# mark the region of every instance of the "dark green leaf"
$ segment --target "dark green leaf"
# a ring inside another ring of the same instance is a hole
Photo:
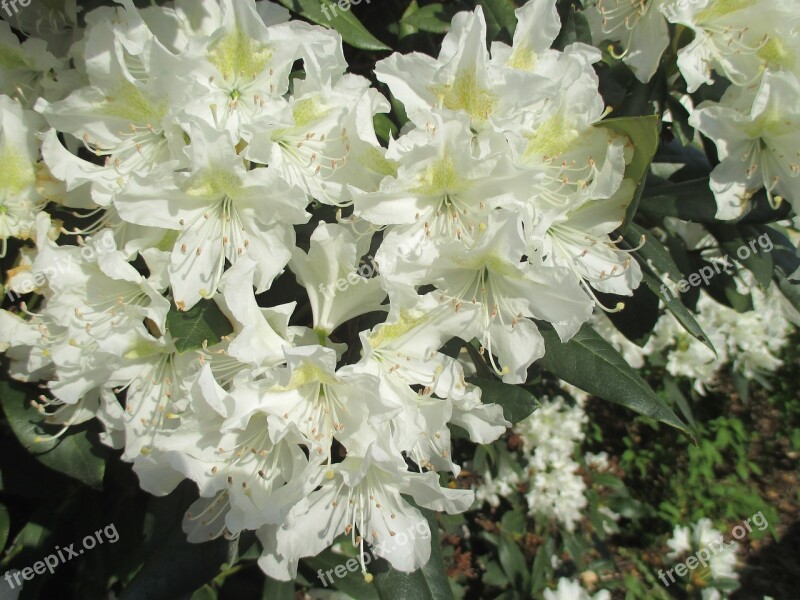
[[[775,279],[782,294],[783,294],[796,310],[800,310],[800,283],[791,281],[782,273],[776,270],[775,275]]]
[[[293,582],[277,581],[268,576],[265,579],[262,596],[262,600],[295,600],[295,586]]]
[[[209,346],[221,341],[222,336],[232,333],[233,328],[228,320],[213,300],[202,300],[187,311],[180,311],[170,310],[166,318],[167,329],[173,339],[176,349],[181,353],[201,348],[206,341]]]
[[[672,313],[687,332],[700,341],[716,353],[715,349],[690,310],[681,302],[680,297],[673,296],[669,289],[662,287],[662,282],[650,272],[643,269],[643,279],[646,285],[664,302],[667,309]]]
[[[668,398],[680,411],[686,421],[696,435],[699,433],[699,427],[694,417],[692,409],[678,385],[672,377],[665,377],[663,382],[664,386],[664,391]]]
[[[713,298],[720,303],[730,307],[738,312],[743,313],[753,310],[753,305],[752,298],[749,293],[745,294],[740,293],[735,279],[733,275],[722,270],[710,279],[703,289]],[[707,268],[714,269],[714,266],[709,262],[701,260],[698,256],[694,273],[699,273],[700,269]]]
[[[384,571],[375,573],[374,583],[382,600],[410,599],[419,600],[453,600],[452,591],[449,584],[441,551],[441,544],[439,540],[438,526],[433,512],[426,509],[420,509],[428,521],[431,532],[431,555],[429,561],[423,568],[410,573],[405,573],[389,568],[386,561],[380,561]]]
[[[234,549],[233,543],[222,537],[200,544],[189,543],[182,529],[182,521],[186,510],[197,495],[192,482],[184,482],[171,494],[165,497],[153,499],[149,511],[150,518],[146,522],[145,530],[147,535],[144,544],[148,551],[148,556],[141,570],[137,573],[119,596],[120,600],[171,600],[187,596],[214,578],[220,571],[221,566],[231,559]]]
[[[209,585],[205,585],[193,593],[190,600],[217,600],[218,596],[217,592],[214,588]]]
[[[654,187],[645,191],[640,201],[639,210],[658,219],[662,219],[669,216],[700,223],[716,223],[716,202],[709,186],[709,179],[701,179]]]
[[[498,552],[498,559],[504,571],[513,584],[516,589],[527,589],[530,584],[530,577],[524,554],[517,544],[508,536],[504,535],[499,539]]]
[[[771,283],[774,265],[771,255],[759,243],[758,238],[760,233],[755,227],[746,225],[716,225],[709,228],[711,232],[720,243],[721,248],[732,259],[736,260],[753,273],[759,285],[765,288]],[[767,247],[774,246],[769,238],[761,238],[767,242]]]
[[[591,45],[592,41],[591,31],[587,20],[583,13],[577,11],[574,4],[569,3],[560,5],[563,9],[561,13],[562,28],[557,38],[554,42],[554,49],[562,50],[569,45],[578,42],[585,43]],[[562,13],[567,10],[566,16]]]
[[[424,6],[418,10],[411,13],[404,17],[400,24],[410,26],[422,31],[434,33],[446,33],[450,28],[450,24],[453,16],[456,12],[451,5],[445,6],[437,3]]]
[[[502,30],[505,37],[510,40],[514,33],[516,27],[517,21],[515,13],[515,6],[513,0],[478,0],[478,4],[483,8],[487,24],[487,32],[491,40],[496,39]]]
[[[316,556],[307,558],[302,561],[309,566],[308,577],[313,583],[314,587],[321,587],[326,588],[330,585],[330,579],[334,580],[332,587],[352,597],[367,600],[377,600],[379,596],[374,586],[366,582],[360,570],[353,572],[345,569],[345,576],[339,577],[333,572],[336,568],[345,566],[349,557],[339,554],[327,549]],[[373,554],[367,554],[370,561],[374,560]],[[372,570],[368,564],[367,569]],[[325,574],[330,571],[330,576]],[[347,540],[344,544],[350,544]],[[365,563],[369,560],[365,557]],[[318,571],[322,571],[321,577]]]
[[[48,467],[82,482],[95,489],[101,489],[107,457],[106,449],[91,441],[90,432],[97,430],[97,423],[88,423],[73,427],[56,439],[50,439],[51,435],[58,432],[60,426],[42,426],[43,417],[29,404],[34,395],[31,389],[17,382],[4,381],[0,383],[0,401],[12,429],[20,442],[35,458]]]
[[[688,124],[689,116],[689,112],[680,102],[674,94],[668,94],[666,98],[666,105],[669,110],[672,117],[672,129],[676,136],[685,147],[691,144],[694,138],[694,129]]]
[[[798,250],[789,238],[784,228],[776,224],[770,225],[757,225],[753,227],[754,235],[759,240],[759,244],[769,245],[768,241],[772,243],[773,248],[769,251],[775,266],[780,271],[789,278],[800,269],[800,257],[798,257]]]
[[[5,506],[0,504],[0,550],[4,549],[7,542],[10,531],[10,520],[8,512]]]
[[[380,51],[388,51],[392,49],[373,36],[353,14],[350,9],[342,11],[336,2],[329,2],[325,0],[280,0],[281,4],[312,22],[332,28],[339,32],[343,40],[352,46],[363,50]],[[325,11],[321,10],[323,6],[327,7]]]
[[[645,284],[658,298],[664,302],[667,308],[678,320],[685,329],[689,333],[714,351],[710,341],[689,309],[662,284],[661,276],[651,269],[651,265],[662,274],[667,274],[674,283],[683,279],[683,274],[669,252],[659,240],[632,222],[625,236],[626,243],[631,247],[639,246],[644,235],[644,244],[634,254],[639,262],[643,273],[643,280]]]
[[[551,578],[553,568],[551,560],[555,550],[553,538],[546,534],[546,541],[539,546],[533,563],[531,582],[531,597],[536,598],[542,597],[542,591],[546,588],[548,583]]]
[[[720,222],[716,217],[716,202],[707,177],[693,180],[652,187],[645,191],[640,202],[640,211],[656,218],[673,217],[688,221],[707,224]],[[735,222],[742,224],[761,224],[774,222],[785,218],[791,207],[784,203],[777,209],[771,209],[765,194],[762,190],[752,198],[747,212]]]
[[[527,520],[525,515],[521,510],[515,509],[504,514],[501,520],[501,527],[504,533],[511,535],[513,537],[518,537],[524,535],[526,532]]]
[[[376,134],[381,141],[386,142],[390,139],[396,136],[398,132],[398,128],[386,114],[380,113],[374,116],[373,121]]]
[[[635,253],[644,263],[650,262],[654,268],[663,274],[667,274],[675,283],[684,277],[682,272],[671,256],[667,248],[653,235],[640,227],[636,223],[631,223],[624,237],[629,246],[633,248],[638,247]]]
[[[468,380],[482,389],[482,402],[487,403],[495,403],[502,406],[505,418],[513,424],[520,422],[534,412],[540,405],[533,395],[518,385],[507,384],[497,380],[482,378],[473,378]]]
[[[642,347],[646,343],[660,316],[658,296],[645,285],[640,285],[634,292],[632,296],[622,298],[624,309],[616,312],[608,313],[608,318],[621,333],[629,340]],[[596,293],[598,300],[606,306],[615,306],[620,299],[620,296],[600,293]]]
[[[548,324],[540,322],[539,327],[545,342],[545,355],[540,361],[540,365],[559,378],[591,394],[621,405],[641,414],[663,422],[688,434],[686,426],[653,390],[591,326],[586,323],[568,342],[561,342],[555,330]]]

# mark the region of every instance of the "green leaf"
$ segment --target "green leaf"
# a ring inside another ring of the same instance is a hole
[[[661,314],[657,294],[647,287],[641,285],[634,291],[632,296],[623,297],[624,310],[610,313],[607,316],[617,329],[629,340],[640,346],[644,345],[649,338]],[[597,292],[597,296],[600,302],[606,306],[614,306],[621,297],[617,295],[607,294]]]
[[[504,533],[514,536],[519,537],[525,534],[527,530],[527,520],[525,515],[520,509],[517,509],[506,512],[501,519],[501,527]]]
[[[755,227],[746,225],[717,225],[710,228],[711,232],[720,243],[722,250],[753,273],[759,285],[765,288],[771,284],[774,265],[771,255],[760,246],[758,240],[759,232]],[[747,249],[740,254],[747,256],[744,258],[740,257],[739,252],[742,247]]]
[[[753,305],[752,298],[749,292],[744,294],[740,293],[739,288],[733,275],[724,272],[724,270],[719,273],[715,273],[705,286],[704,289],[710,296],[720,303],[730,307],[738,312],[743,313],[753,310]],[[693,272],[698,274],[703,267],[713,268],[713,264],[702,259],[698,256],[696,257],[697,265]]]
[[[376,134],[381,141],[388,142],[389,139],[394,137],[398,132],[398,128],[386,114],[380,113],[374,116],[373,121]]]
[[[638,184],[645,176],[658,146],[659,136],[659,119],[656,115],[615,118],[602,120],[595,125],[597,126],[611,129],[618,133],[625,135],[630,139],[634,149],[634,154],[630,163],[626,166],[625,177],[633,180]]]
[[[576,10],[575,4],[569,3],[563,3],[558,6],[564,8],[559,12],[562,24],[561,30],[557,38],[554,42],[554,49],[562,50],[569,45],[578,42],[585,43],[591,46],[592,42],[591,31],[587,20],[583,13]],[[566,11],[568,11],[566,15],[562,14]]]
[[[279,581],[275,580],[268,576],[265,579],[262,596],[262,600],[295,600],[295,586],[293,582]]]
[[[669,274],[670,279],[676,282],[683,278],[683,274],[680,269],[671,256],[669,252],[664,246],[656,237],[634,223],[630,223],[624,237],[626,241],[632,248],[639,247],[634,253],[646,263],[649,262],[661,273]]]
[[[771,257],[774,263],[775,267],[788,277],[790,277],[800,269],[800,258],[797,254],[798,250],[789,238],[786,229],[778,225],[773,224],[771,225],[757,225],[753,227],[754,235],[760,240],[765,240],[764,236],[770,240],[773,246],[770,252]]]
[[[666,98],[666,105],[669,110],[672,117],[672,130],[683,146],[687,146],[692,143],[695,134],[694,130],[689,123],[689,112],[680,102],[676,93],[669,93]]]
[[[499,539],[498,550],[498,559],[504,571],[512,582],[516,589],[527,589],[530,584],[530,576],[524,555],[522,551],[519,547],[509,536],[504,535]]]
[[[720,223],[716,216],[716,201],[710,187],[708,177],[699,179],[651,187],[643,195],[640,202],[640,210],[650,216],[660,219],[667,217],[674,217],[684,220],[705,224]],[[790,209],[786,202],[776,209],[771,209],[763,189],[751,199],[748,212],[737,220],[737,224],[763,224],[778,221],[786,217]]]
[[[189,543],[182,528],[182,521],[186,510],[197,496],[196,487],[190,482],[183,482],[176,490],[167,496],[151,500],[148,512],[149,520],[145,526],[146,536],[144,545],[148,550],[146,562],[119,596],[119,600],[171,600],[188,596],[218,575],[223,564],[230,560],[234,550],[233,543],[222,537],[200,544]]]
[[[340,577],[333,572],[336,568],[345,566],[347,561],[350,557],[335,553],[328,548],[316,556],[307,558],[302,561],[310,567],[309,578],[315,587],[327,588],[330,584],[330,578],[333,582],[333,587],[351,597],[366,600],[378,600],[379,596],[374,586],[366,582],[360,571],[352,572],[345,568],[345,575]],[[319,570],[324,579],[320,580]],[[331,571],[330,575],[326,576],[327,571]],[[368,554],[366,556],[372,557],[374,555]],[[372,569],[367,564],[368,570]]]
[[[193,593],[190,600],[217,600],[218,596],[217,592],[214,588],[209,585],[205,585]]]
[[[9,537],[10,529],[10,518],[7,510],[4,505],[0,504],[0,550],[4,549]]]
[[[625,236],[626,242],[632,247],[639,245],[641,238],[645,235],[645,244],[634,253],[642,270],[644,283],[656,296],[664,302],[666,307],[677,319],[687,332],[707,346],[716,354],[715,349],[690,310],[677,297],[673,296],[669,290],[663,287],[662,280],[650,266],[657,268],[660,272],[668,274],[673,281],[677,282],[683,279],[683,274],[668,251],[659,241],[632,222]]]
[[[716,218],[716,201],[709,187],[709,179],[695,180],[655,187],[643,194],[639,207],[642,212],[659,219],[666,217],[674,217],[698,223],[711,223],[718,222]]]
[[[18,556],[23,557],[27,554],[35,553],[39,550],[44,550],[46,542],[50,543],[52,534],[52,528],[50,523],[46,524],[37,522],[36,518],[43,515],[34,513],[33,519],[26,523],[15,537],[9,547],[1,563],[3,567],[8,567],[12,560]]]
[[[775,280],[781,292],[796,310],[800,310],[800,283],[789,280],[784,274],[777,270],[775,272]]]
[[[220,341],[222,337],[233,332],[233,328],[228,320],[213,300],[202,300],[187,311],[180,311],[170,310],[166,318],[167,329],[173,339],[176,349],[181,353],[201,348],[206,341],[209,346]]]
[[[391,51],[389,47],[372,35],[352,13],[350,9],[344,11],[339,8],[338,3],[321,0],[280,0],[281,4],[312,22],[335,29],[341,35],[343,40],[352,46],[363,50],[376,51]],[[324,4],[326,11],[321,10]]]
[[[436,3],[425,6],[409,14],[402,19],[401,24],[413,27],[419,30],[434,33],[445,33],[449,31],[452,18],[456,12],[450,4],[446,7],[441,4]]]
[[[603,120],[595,125],[599,127],[605,127],[628,137],[633,147],[633,156],[630,163],[625,168],[625,178],[631,179],[636,185],[634,195],[627,209],[621,231],[625,232],[631,223],[633,216],[636,212],[645,187],[647,172],[658,147],[659,135],[659,118],[654,115],[634,117],[626,117]]]
[[[559,378],[591,394],[626,407],[636,412],[667,424],[691,436],[685,425],[655,392],[591,326],[586,323],[568,342],[561,342],[556,332],[550,324],[540,323],[539,328],[545,342],[545,355],[540,361],[540,365]]]
[[[403,12],[399,20],[396,24],[396,31],[392,31],[394,29],[390,23],[387,29],[391,32],[396,34],[399,40],[418,33],[418,29],[404,22],[406,18],[419,10],[419,6],[416,0],[411,0],[411,1]]]
[[[515,6],[513,0],[478,0],[478,3],[483,9],[487,24],[487,32],[490,39],[495,39],[502,30],[510,41],[515,31],[517,21],[515,10]]]
[[[530,597],[537,598],[541,597],[542,593],[551,577],[553,569],[551,559],[555,553],[554,540],[549,534],[545,534],[545,543],[541,544],[538,549],[535,557],[531,575],[531,593]]]
[[[97,423],[87,423],[71,427],[57,439],[47,439],[61,428],[57,425],[42,427],[44,419],[29,403],[36,394],[31,388],[17,382],[3,380],[0,384],[0,403],[16,436],[25,449],[44,465],[77,480],[95,489],[101,489],[107,460],[107,450],[98,444],[94,444],[90,438],[90,433],[98,430]]]
[[[482,389],[482,402],[487,403],[496,403],[503,407],[504,417],[513,424],[523,421],[541,405],[532,394],[520,386],[507,384],[497,380],[482,378],[472,378],[468,380]]]
[[[422,568],[410,573],[405,573],[389,568],[385,559],[379,562],[384,571],[375,573],[374,583],[382,600],[410,599],[419,600],[453,600],[453,595],[448,581],[442,556],[437,523],[433,512],[426,509],[419,509],[428,521],[431,532],[430,544],[431,548],[431,555],[427,564]]]

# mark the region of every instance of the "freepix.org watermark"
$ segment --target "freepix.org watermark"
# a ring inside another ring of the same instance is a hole
[[[661,12],[670,20],[676,19],[679,13],[695,5],[700,5],[702,0],[676,0],[672,2],[664,4],[660,7]]]
[[[0,0],[0,6],[7,15],[11,17],[17,14],[20,10],[17,4],[24,8],[28,6],[32,3],[32,0]]]
[[[35,562],[32,566],[26,567],[21,570],[9,571],[4,574],[4,578],[12,591],[17,586],[21,586],[20,575],[23,581],[31,581],[35,575],[41,575],[48,571],[52,574],[59,565],[83,554],[86,550],[90,550],[107,541],[112,544],[119,540],[119,535],[113,523],[96,531],[92,534],[85,536],[82,541],[83,548],[75,549],[75,543],[64,547],[56,546],[55,552],[48,555],[42,560]]]
[[[417,538],[427,540],[431,538],[431,532],[427,521],[416,521],[414,526],[405,531],[391,532],[391,537],[373,546],[372,550],[380,556],[386,556],[401,547],[409,543],[414,543]],[[334,581],[333,576],[341,579],[349,573],[353,573],[360,569],[364,570],[372,561],[373,557],[370,551],[363,551],[360,557],[351,557],[345,562],[325,571],[318,569],[317,576],[325,588]],[[368,583],[372,581],[373,576],[365,571],[365,579]]]
[[[352,6],[361,4],[362,0],[338,0],[338,2],[329,4],[323,0],[321,3],[321,9],[325,17],[330,21],[337,16],[338,11],[345,12],[351,10]],[[372,0],[364,0],[365,4],[370,4]]]
[[[759,531],[763,531],[770,525],[760,510],[759,512],[743,521],[732,529],[731,534],[734,539],[726,544],[721,534],[715,539],[682,562],[677,564],[672,568],[665,571],[660,569],[658,576],[666,588],[676,581],[673,572],[680,577],[684,577],[699,566],[707,567],[712,557],[723,553],[728,548],[735,544],[735,540],[740,540],[753,530],[752,524],[756,526]]]
[[[708,284],[713,277],[723,272],[730,274],[735,262],[729,255],[725,255],[712,265],[704,266],[687,278],[677,282],[677,288],[682,294],[687,292],[692,287]],[[766,252],[771,252],[775,246],[768,234],[764,233],[760,236],[741,246],[736,251],[736,257],[740,260],[746,260],[753,254],[757,254],[761,251]],[[675,297],[667,285],[663,284],[660,288],[661,295],[667,300]]]
[[[36,272],[20,273],[14,284],[14,289],[6,288],[6,295],[10,302],[15,302],[25,295],[37,290],[50,281],[54,281],[57,277],[62,276],[72,267],[76,264],[77,260],[72,254],[68,253],[64,256],[60,255],[51,265],[46,268]],[[110,232],[81,244],[79,253],[81,258],[86,261],[96,260],[98,253],[116,251],[116,243],[112,234]]]

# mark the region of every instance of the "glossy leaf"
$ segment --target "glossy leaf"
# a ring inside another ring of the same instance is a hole
[[[13,431],[20,442],[35,458],[48,467],[82,482],[95,489],[101,489],[107,458],[107,450],[98,443],[94,443],[90,437],[97,428],[97,422],[74,426],[56,439],[47,439],[59,431],[62,426],[56,425],[43,425],[44,417],[29,404],[34,395],[34,391],[19,382],[3,381],[0,384],[0,401]]]
[[[437,3],[424,6],[404,17],[400,24],[413,27],[418,30],[433,33],[446,33],[450,28],[451,19],[456,12],[450,7],[446,7],[441,4]]]
[[[335,29],[341,35],[343,40],[350,45],[363,50],[382,51],[391,50],[388,46],[371,34],[366,28],[352,13],[352,9],[341,10],[336,2],[329,2],[325,0],[279,0],[284,6],[312,22]],[[325,5],[326,10],[322,11]]]
[[[495,403],[502,406],[504,417],[513,424],[523,421],[541,405],[532,394],[520,386],[503,383],[502,381],[483,378],[474,378],[469,381],[482,389],[482,402],[487,403]]]
[[[8,512],[4,505],[0,504],[0,550],[4,549],[9,537],[10,529],[10,520]]]
[[[483,8],[484,13],[487,24],[487,28],[490,39],[495,39],[502,31],[510,41],[516,28],[517,20],[515,13],[515,3],[511,0],[478,0],[478,4]]]
[[[222,537],[200,544],[189,543],[182,529],[182,521],[186,510],[197,495],[195,487],[191,482],[184,482],[170,495],[152,500],[145,524],[147,559],[143,566],[119,596],[120,600],[169,600],[188,596],[208,582],[218,574],[222,565],[231,559],[234,550],[231,542]]]
[[[221,341],[222,336],[232,333],[233,328],[228,320],[213,300],[202,300],[187,311],[170,310],[166,318],[167,328],[173,339],[176,348],[181,353],[201,348],[206,341],[209,346]]]
[[[685,425],[665,403],[636,372],[629,366],[615,349],[586,323],[568,342],[562,342],[550,324],[542,323],[538,326],[545,342],[546,352],[539,364],[559,378],[591,394],[626,407],[636,412],[667,424],[689,434]]]

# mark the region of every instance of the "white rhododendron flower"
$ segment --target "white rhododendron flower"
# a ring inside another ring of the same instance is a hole
[[[695,38],[678,52],[677,64],[687,83],[689,92],[694,92],[700,85],[713,83],[713,70],[728,78],[734,85],[743,86],[755,84],[765,71],[786,70],[797,74],[800,64],[797,60],[800,37],[796,31],[797,21],[796,7],[791,0],[757,0],[753,1],[725,0],[698,0],[689,2],[674,0],[664,5],[664,12],[671,22],[683,25],[691,29]]]
[[[280,582],[296,579],[302,562],[349,538],[366,582],[372,581],[364,555],[371,551],[405,574],[429,565],[436,522],[423,509],[453,514],[517,498],[521,519],[574,534],[594,497],[593,470],[611,477],[617,460],[581,447],[587,433],[586,393],[570,387],[577,402],[545,396],[537,412],[529,390],[557,371],[541,359],[552,350],[566,371],[585,368],[576,347],[612,365],[611,345],[636,369],[657,354],[662,372],[687,379],[698,396],[708,392],[723,365],[758,381],[783,364],[780,353],[798,316],[777,288],[757,289],[765,277],[730,277],[756,309],[742,314],[701,294],[692,313],[717,353],[682,329],[691,317],[653,301],[650,337],[629,341],[605,314],[644,304],[675,247],[653,247],[669,236],[713,263],[711,225],[680,222],[649,184],[681,185],[648,165],[669,136],[656,134],[668,97],[684,97],[689,118],[670,104],[671,127],[689,124],[715,144],[720,162],[709,176],[718,219],[740,218],[763,188],[774,209],[784,200],[799,211],[800,131],[797,9],[787,0],[592,0],[580,14],[550,0],[532,0],[498,17],[481,6],[455,14],[433,54],[392,52],[344,17],[319,27],[299,20],[277,3],[252,0],[176,0],[140,9],[130,0],[83,11],[75,1],[35,0],[0,25],[0,249],[8,301],[0,312],[0,346],[10,378],[38,388],[27,403],[40,413],[45,432],[34,443],[69,438],[75,427],[97,418],[98,439],[132,467],[141,488],[158,497],[171,494],[188,479],[198,492],[181,522],[189,542],[257,537],[260,570]],[[691,532],[678,528],[669,544],[676,556],[708,538],[710,524],[702,521]],[[544,598],[591,598],[577,582],[563,578]],[[353,25],[347,41],[359,51],[387,52],[368,64],[342,46],[341,23]],[[776,266],[790,264],[797,239],[779,243],[774,223]],[[609,533],[620,516],[609,507],[591,505],[592,513]],[[619,68],[635,87],[632,95],[609,76]],[[463,450],[497,442],[482,461]],[[719,558],[714,575],[730,577],[734,563]],[[700,88],[725,77],[732,83],[724,93]],[[612,108],[628,117],[610,121]]]
[[[196,144],[192,144],[194,172],[181,174],[162,169],[146,178],[137,176],[115,199],[115,204],[122,218],[130,222],[151,227],[169,228],[180,232],[174,242],[170,264],[170,278],[177,306],[190,309],[199,299],[214,296],[227,260],[233,264],[245,253],[256,262],[256,287],[259,292],[266,290],[289,260],[292,232],[286,225],[305,222],[308,216],[304,209],[304,198],[266,169],[246,170],[241,158],[237,156],[226,135],[199,121],[190,131]]]
[[[723,219],[736,218],[742,213],[749,198],[761,188],[765,189],[771,204],[776,205],[783,199],[788,200],[796,210],[800,208],[800,114],[796,100],[800,91],[800,80],[791,72],[769,73],[764,75],[759,85],[748,88],[730,87],[719,103],[701,103],[691,115],[690,123],[715,141],[721,161],[711,174],[711,187],[717,200],[717,217]]]
[[[591,0],[590,7],[585,13],[591,28],[593,40],[596,44],[606,40],[619,44],[621,51],[613,53],[630,66],[637,78],[643,82],[649,81],[657,70],[662,55],[669,43],[669,36],[666,18],[662,11],[665,7],[669,10],[669,3],[673,0]]]
[[[7,96],[1,95],[0,100],[0,162],[2,166],[0,173],[0,256],[5,256],[9,237],[25,239],[33,237],[37,213],[47,204],[37,190],[37,173],[39,157],[39,143],[35,134],[43,127],[42,119]]]

